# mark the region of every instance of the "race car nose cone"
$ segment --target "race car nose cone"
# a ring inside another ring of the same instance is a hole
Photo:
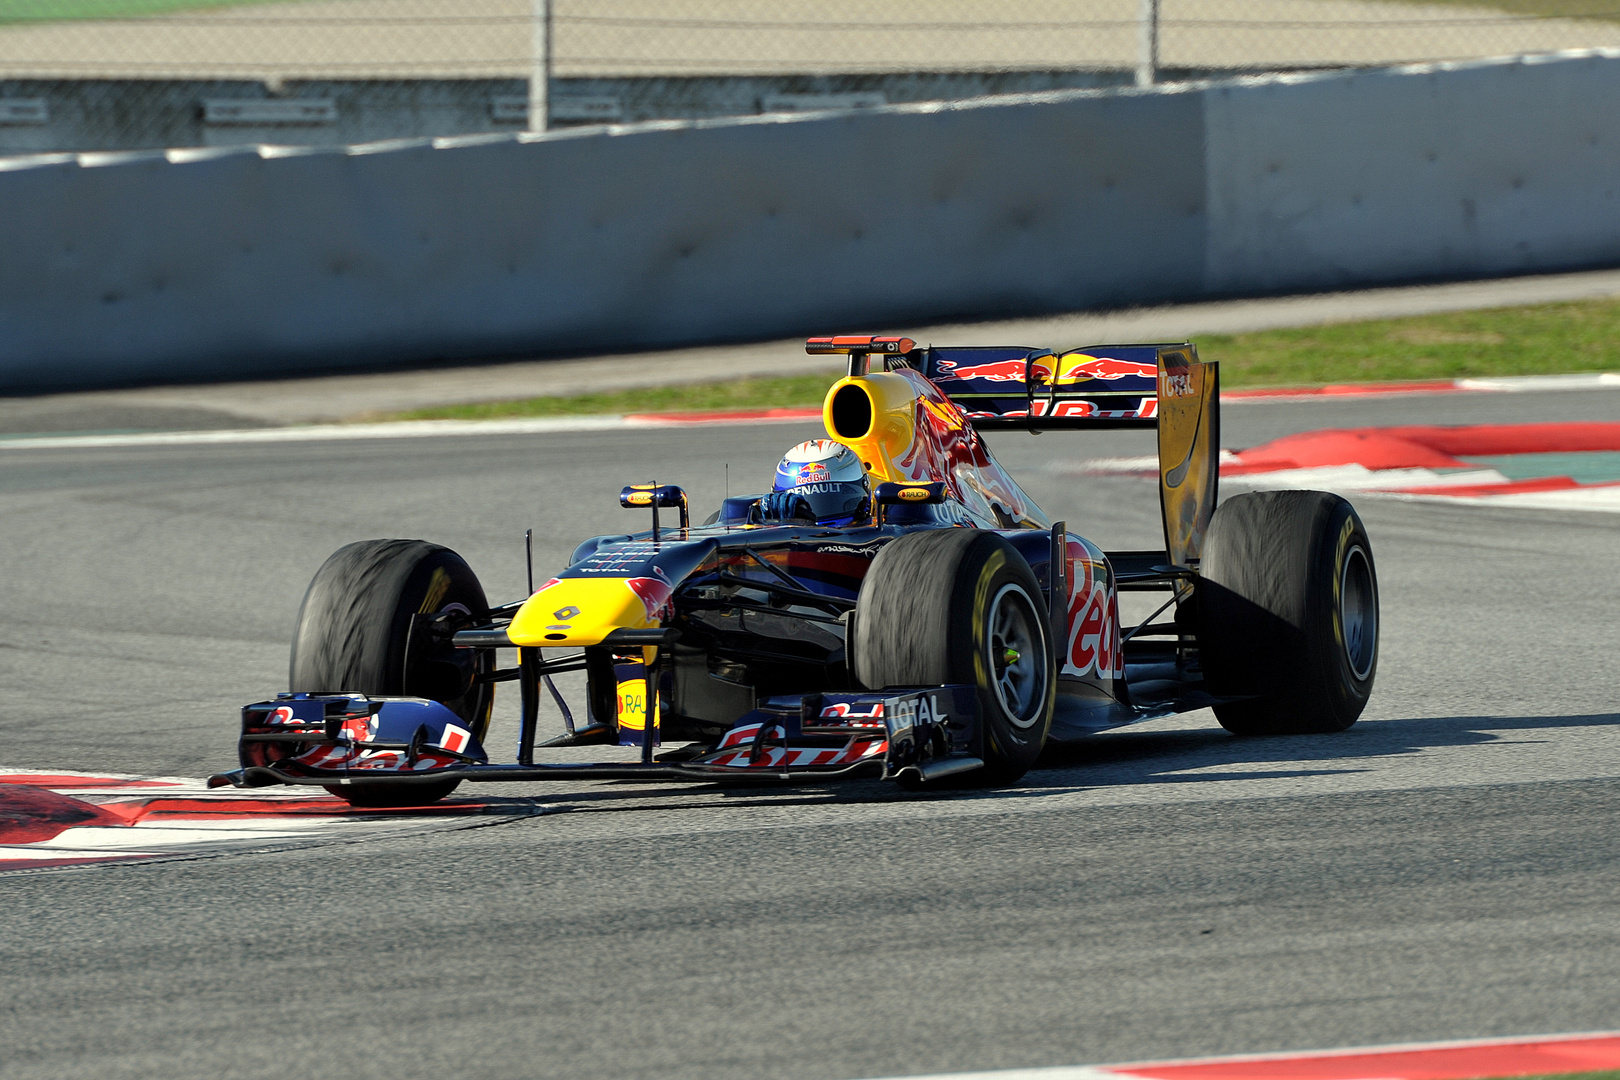
[[[592,579],[568,578],[555,581],[531,596],[519,610],[506,632],[512,643],[521,646],[559,647],[599,645],[613,630],[656,628],[667,606],[673,589],[665,582],[653,577],[617,577]],[[565,622],[557,617],[562,611],[573,612]]]

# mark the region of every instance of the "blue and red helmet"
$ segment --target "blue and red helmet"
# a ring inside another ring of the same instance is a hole
[[[817,439],[804,442],[790,449],[778,465],[773,490],[779,492],[792,491],[809,505],[818,524],[841,526],[849,524],[869,511],[869,493],[865,470],[858,456],[845,445],[829,439]]]

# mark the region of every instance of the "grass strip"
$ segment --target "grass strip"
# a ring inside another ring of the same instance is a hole
[[[1195,336],[1203,359],[1220,361],[1223,386],[1301,385],[1620,370],[1620,301],[1602,300],[1492,309],[1226,335]]]
[[[1230,335],[1194,335],[1202,358],[1220,362],[1223,388],[1294,386],[1620,370],[1620,300],[1600,300],[1430,315]],[[398,414],[387,419],[472,419],[768,408],[818,405],[832,379],[822,375],[741,378],[721,383],[689,384],[609,393],[437,407]]]
[[[5,24],[128,18],[159,15],[188,11],[201,11],[266,2],[270,0],[0,0],[0,26]]]

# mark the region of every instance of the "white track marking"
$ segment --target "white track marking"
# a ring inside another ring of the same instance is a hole
[[[1417,501],[1432,501],[1453,504],[1462,503],[1485,506],[1550,510],[1589,511],[1620,513],[1620,486],[1612,486],[1558,489],[1538,492],[1520,492],[1497,495],[1481,494],[1455,496],[1438,493],[1417,494],[1398,492],[1371,492],[1382,496]]]
[[[1567,391],[1620,388],[1620,373],[1577,374],[1458,379],[1455,384],[1462,390],[1496,392],[1530,392]]]
[[[1221,485],[1226,491],[1304,489],[1420,501],[1517,508],[1609,512],[1620,512],[1620,484],[1592,484],[1541,491],[1513,491],[1497,494],[1476,491],[1455,495],[1440,491],[1412,491],[1416,488],[1477,488],[1516,482],[1495,469],[1474,469],[1441,473],[1424,467],[1373,469],[1355,463],[1349,464],[1265,471],[1221,474]],[[1153,477],[1160,467],[1156,455],[1052,463],[1049,470],[1060,475],[1107,475]],[[1218,460],[1222,466],[1243,464],[1238,454],[1222,449]]]
[[[101,821],[72,826],[41,840],[0,844],[0,872],[37,872],[46,863],[75,866],[250,851],[374,839],[459,828],[545,813],[555,808],[525,800],[498,799],[462,813],[447,811],[383,813],[356,813],[318,789],[289,787],[242,790],[208,789],[202,780],[176,777],[140,777],[51,770],[0,768],[0,793],[30,789],[48,792],[117,813],[120,806],[132,812],[147,803],[182,800],[120,825]],[[311,809],[310,803],[330,803],[330,813]],[[288,812],[277,812],[276,804],[289,804]]]
[[[200,446],[226,444],[280,443],[550,433],[622,429],[631,426],[622,415],[477,421],[433,420],[344,425],[338,424],[275,428],[29,437],[0,439],[0,450],[69,449],[89,449],[146,446]]]
[[[749,413],[731,417],[704,416],[691,419],[661,415],[612,415],[476,421],[446,420],[405,421],[369,424],[320,424],[295,427],[0,438],[0,450],[88,449],[169,446],[202,446],[228,444],[265,444],[417,438],[517,435],[737,424],[807,423],[815,418],[795,415],[774,416]]]

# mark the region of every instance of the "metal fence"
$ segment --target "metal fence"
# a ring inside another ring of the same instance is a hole
[[[0,0],[0,153],[251,142],[317,143],[650,119],[841,107],[1068,87],[1144,83],[1231,73],[1375,65],[1620,45],[1620,0],[1501,0],[1504,9],[1463,2],[1404,3],[1399,0],[292,0],[212,0]]]

